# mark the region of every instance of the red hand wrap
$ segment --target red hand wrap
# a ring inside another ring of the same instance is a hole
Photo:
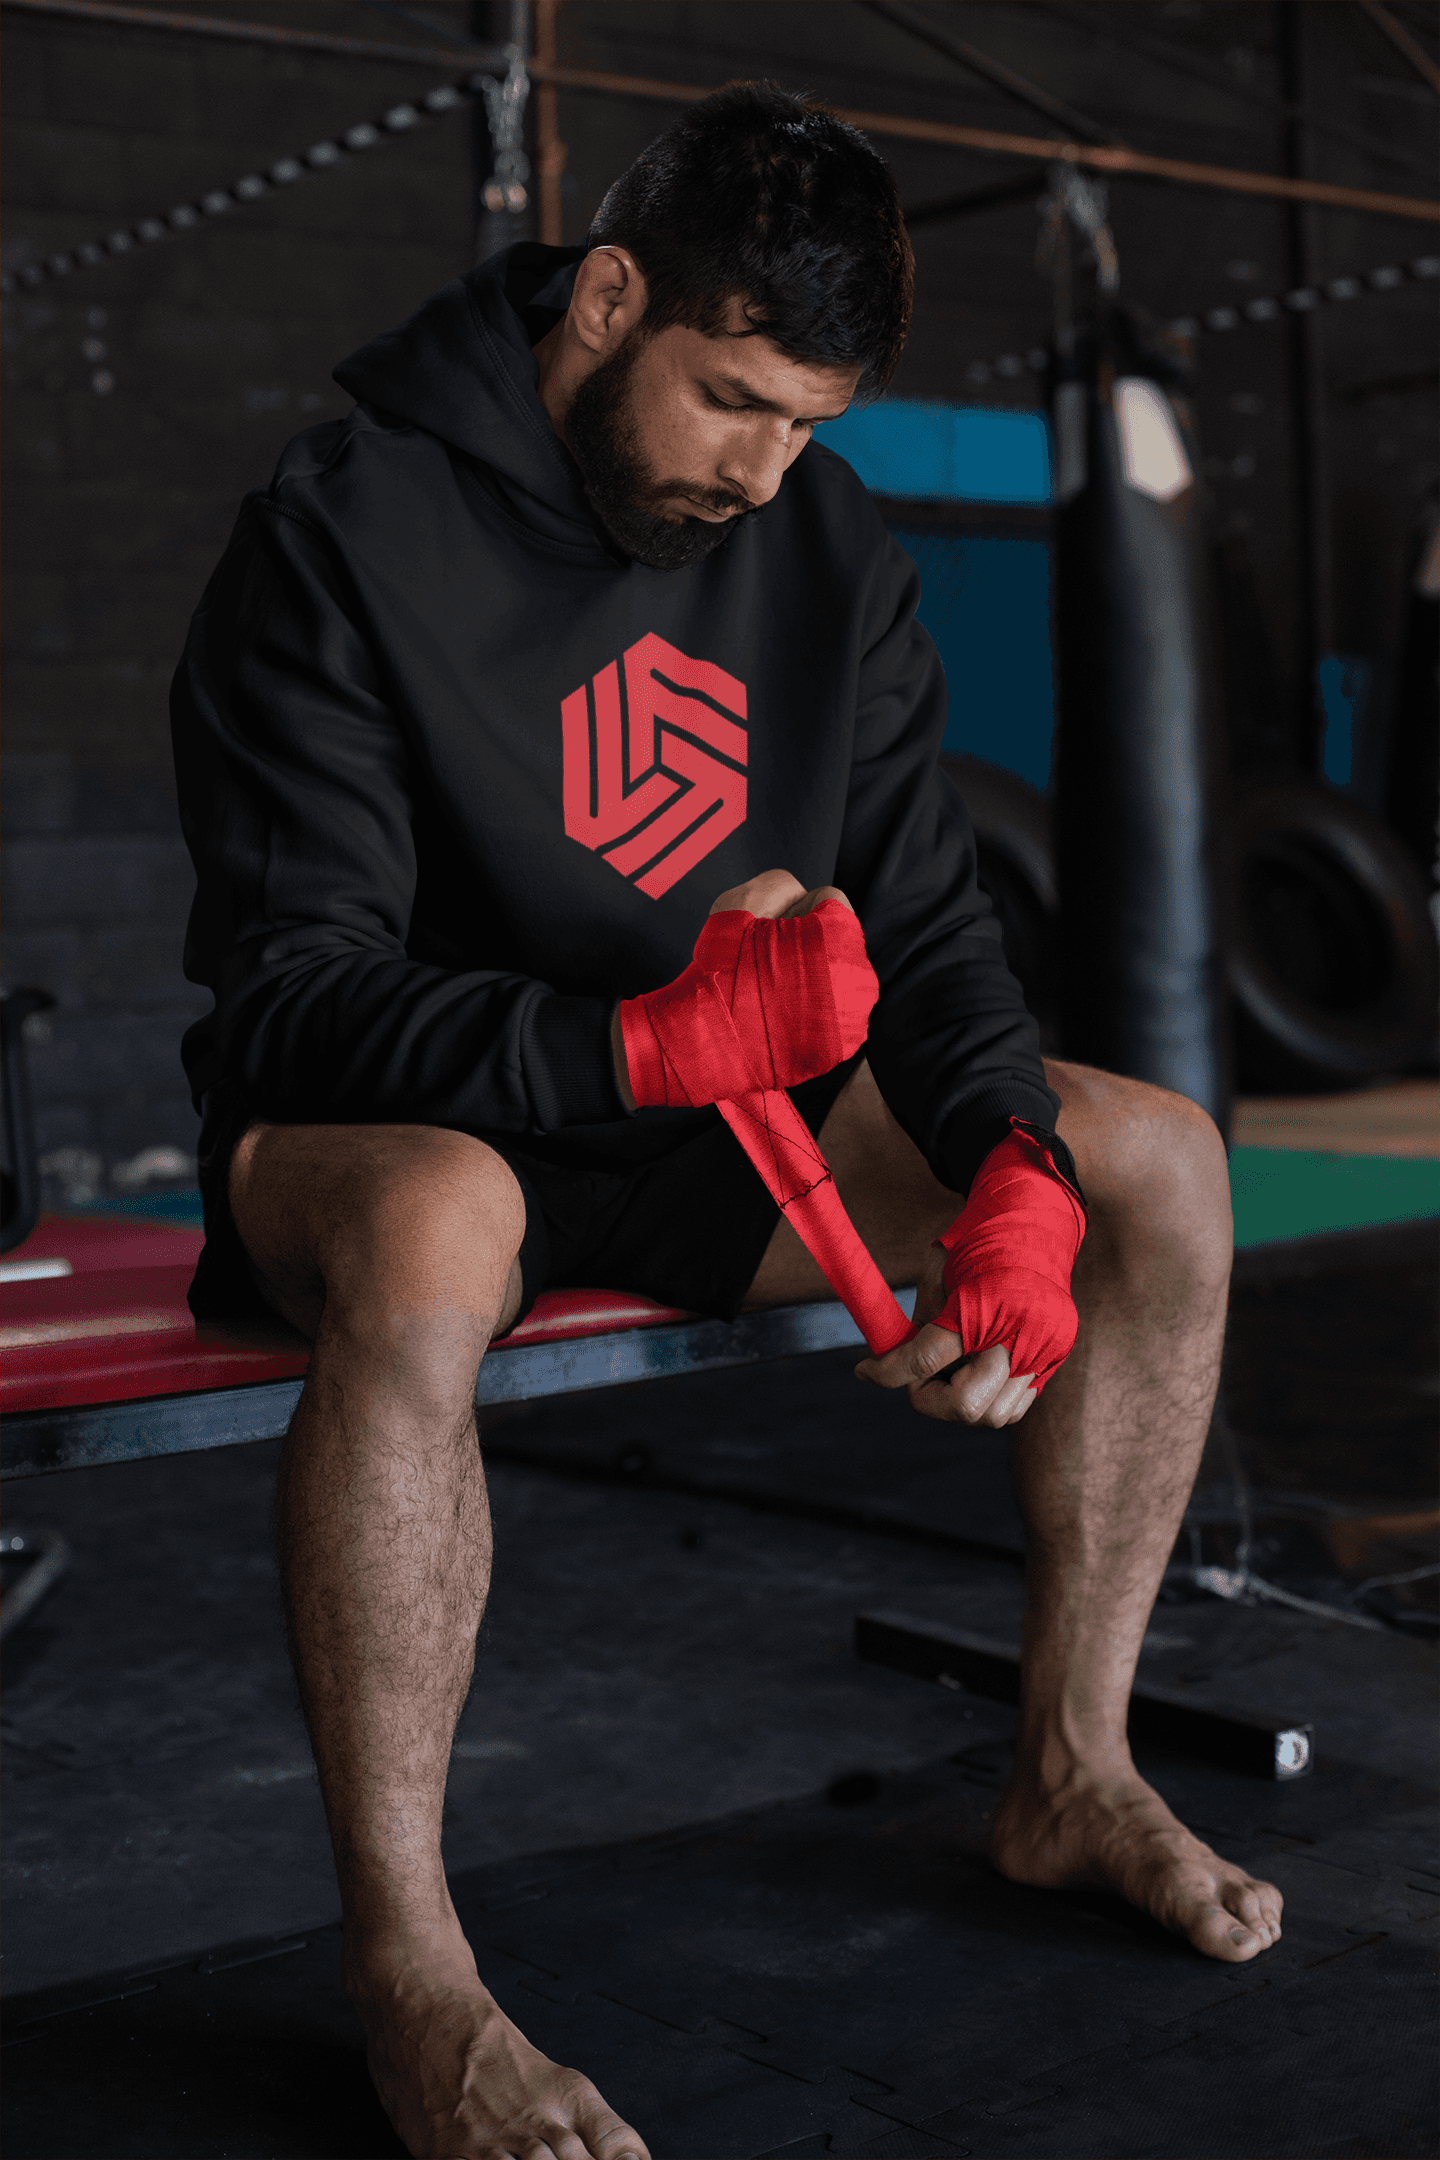
[[[674,982],[619,1005],[631,1089],[640,1106],[699,1106],[790,1086],[831,1069],[861,1046],[878,989],[857,917],[839,901],[828,901],[802,917],[770,919],[735,910],[709,916],[696,944],[692,963]]]
[[[1080,1198],[1049,1158],[1042,1144],[1012,1121],[1012,1133],[991,1151],[977,1172],[964,1209],[939,1242],[947,1250],[944,1279],[948,1299],[933,1323],[957,1333],[967,1355],[997,1344],[1008,1349],[1012,1376],[1032,1373],[1037,1394],[1073,1348],[1078,1323],[1069,1283],[1087,1221]]]
[[[873,1354],[882,1355],[905,1339],[910,1329],[882,1275],[848,1218],[823,1155],[784,1088],[834,1068],[863,1044],[878,989],[857,917],[838,901],[828,901],[802,918],[767,919],[732,910],[709,917],[696,944],[694,961],[674,983],[620,1005],[622,1032],[632,1092],[643,1107],[716,1104],[771,1193],[861,1329]]]

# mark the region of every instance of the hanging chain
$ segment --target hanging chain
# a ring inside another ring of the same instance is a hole
[[[519,215],[527,209],[530,166],[523,148],[523,120],[531,85],[520,48],[513,44],[505,48],[509,64],[503,82],[488,76],[480,78],[493,159],[493,173],[483,187],[482,198],[487,212]]]
[[[1225,334],[1248,325],[1267,325],[1290,315],[1311,313],[1328,305],[1343,305],[1368,296],[1390,293],[1410,283],[1434,282],[1440,275],[1440,258],[1433,254],[1414,258],[1403,264],[1384,264],[1364,273],[1335,277],[1319,285],[1302,287],[1280,295],[1258,296],[1239,306],[1219,305],[1197,315],[1183,315],[1161,326],[1170,336],[1188,343],[1204,333]],[[1049,363],[1048,348],[1038,345],[1021,354],[1007,353],[990,360],[969,362],[963,378],[970,387],[981,390],[995,380],[1014,383],[1027,374],[1043,375]]]
[[[437,86],[416,101],[393,105],[372,121],[363,121],[294,155],[282,157],[263,171],[250,172],[224,187],[217,187],[172,208],[19,268],[0,277],[0,294],[29,290],[191,231],[338,165],[488,94],[494,85],[489,75],[480,71],[457,82]],[[523,197],[524,162],[518,181]]]
[[[1105,184],[1082,174],[1074,164],[1061,161],[1050,168],[1047,190],[1036,206],[1042,221],[1037,250],[1037,267],[1066,288],[1063,305],[1068,318],[1069,298],[1069,257],[1067,228],[1073,228],[1088,241],[1097,272],[1100,293],[1111,297],[1119,288],[1118,256],[1108,218],[1108,192]]]
[[[413,103],[401,103],[328,139],[179,205],[0,276],[0,295],[35,289],[195,229],[331,168],[482,97],[485,103],[496,168],[483,193],[487,211],[523,211],[527,203],[528,162],[519,146],[530,83],[517,47],[509,47],[510,65],[502,82],[483,72],[434,88]],[[1189,341],[1204,332],[1223,333],[1395,290],[1409,282],[1434,281],[1440,274],[1440,258],[1431,254],[1275,295],[1255,297],[1239,306],[1219,305],[1198,316],[1180,316],[1165,326],[1172,335]],[[1065,164],[1052,173],[1050,188],[1042,199],[1041,268],[1049,268],[1043,250],[1058,243],[1064,223],[1073,219],[1091,242],[1101,280],[1119,275],[1106,214],[1105,191]],[[1042,345],[970,363],[963,374],[972,389],[1045,372],[1049,355]]]

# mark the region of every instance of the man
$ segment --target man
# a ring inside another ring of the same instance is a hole
[[[826,1283],[714,1112],[678,993],[697,938],[745,938],[773,970],[771,1003],[715,1022],[769,1043],[886,1278],[920,1283],[921,1332],[860,1372],[934,1418],[1015,1429],[1014,1472],[1029,1531],[1023,1708],[1014,1777],[995,1826],[994,1859],[1017,1882],[1109,1884],[1219,1959],[1249,1959],[1277,1939],[1280,1897],[1200,1846],[1132,1769],[1125,1711],[1142,1633],[1194,1474],[1216,1383],[1231,1242],[1224,1149],[1204,1115],[1160,1091],[1041,1058],[983,895],[963,806],[936,768],[946,697],[935,650],[912,620],[919,580],[846,465],[809,441],[813,425],[885,386],[907,330],[912,268],[892,181],[862,136],[769,87],[738,85],[689,110],[610,191],[585,250],[510,249],[338,369],[355,411],[291,444],[268,492],[251,497],[195,619],[173,704],[183,820],[200,878],[186,965],[217,1001],[184,1046],[203,1130],[208,1239],[191,1298],[198,1313],[273,1307],[314,1339],[313,1360],[284,1454],[277,1505],[289,1630],[341,1877],[347,1974],[384,2104],[414,2154],[645,2160],[643,2143],[581,2076],[544,2060],[494,2007],[458,1928],[439,1859],[442,1788],[485,1596],[490,1537],[472,1401],[479,1360],[547,1282],[619,1286],[713,1314],[823,1295]],[[854,905],[879,985],[873,1013],[836,1035],[837,974],[786,975],[796,952],[855,948]],[[964,1319],[1003,1276],[1010,1318]]]

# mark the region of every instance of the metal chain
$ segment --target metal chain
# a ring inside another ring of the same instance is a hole
[[[483,71],[432,89],[416,102],[404,102],[389,108],[372,121],[361,121],[334,138],[312,144],[307,150],[279,159],[264,172],[256,171],[158,214],[0,276],[0,292],[7,295],[33,289],[202,226],[329,169],[461,107],[477,97],[484,98],[489,113],[492,92],[522,112],[529,84],[512,47],[511,65],[503,86]],[[522,154],[516,168],[512,151],[511,170],[503,174],[497,154],[497,178],[520,194],[523,209],[528,168]],[[511,92],[518,70],[523,89]],[[518,118],[501,123],[518,128]]]
[[[1224,334],[1248,324],[1265,325],[1284,318],[1287,314],[1304,315],[1330,304],[1343,305],[1366,296],[1391,292],[1410,282],[1434,282],[1440,275],[1440,257],[1426,254],[1402,264],[1384,264],[1364,273],[1336,277],[1318,285],[1298,288],[1282,295],[1259,296],[1238,307],[1223,304],[1198,315],[1179,316],[1162,326],[1171,336],[1188,341],[1206,333]],[[1049,363],[1048,349],[1037,345],[1022,355],[1007,353],[989,361],[973,361],[963,371],[966,384],[981,389],[996,379],[1012,383],[1028,373],[1043,375]]]
[[[519,212],[526,208],[529,166],[519,143],[530,83],[517,47],[509,47],[509,68],[503,82],[482,71],[432,89],[414,103],[404,102],[325,141],[174,207],[0,276],[0,295],[31,290],[195,229],[337,165],[457,109],[477,97],[484,99],[495,155],[495,172],[483,191],[487,210]],[[1248,324],[1260,324],[1396,289],[1408,282],[1434,281],[1440,274],[1440,257],[1427,255],[1278,295],[1256,297],[1239,307],[1217,306],[1198,316],[1182,316],[1165,325],[1172,335],[1190,340],[1203,332],[1222,334]],[[1090,187],[1097,200],[1065,201],[1052,211],[1054,185],[1040,205],[1049,226],[1068,213],[1089,233],[1104,281],[1107,272],[1104,192],[1071,170],[1069,181]],[[1045,372],[1048,350],[1037,345],[1023,355],[1009,353],[967,365],[964,380],[974,389]],[[1093,232],[1084,220],[1094,212]]]
[[[506,48],[509,67],[503,82],[484,75],[480,78],[493,157],[493,173],[483,186],[482,197],[487,212],[518,215],[527,209],[530,166],[523,149],[523,119],[531,85],[519,46],[511,45]]]
[[[1073,164],[1059,163],[1050,168],[1048,187],[1037,206],[1042,222],[1037,251],[1037,267],[1054,277],[1063,277],[1068,263],[1065,246],[1067,220],[1089,243],[1095,261],[1099,290],[1109,297],[1119,289],[1118,257],[1108,218],[1108,191],[1104,183],[1085,176]]]

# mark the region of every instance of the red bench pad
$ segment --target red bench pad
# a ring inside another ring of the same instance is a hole
[[[195,1324],[185,1297],[204,1235],[199,1231],[123,1216],[46,1216],[12,1259],[66,1259],[73,1272],[65,1277],[0,1283],[0,1407],[7,1413],[189,1393],[299,1376],[308,1365],[308,1345],[282,1323],[247,1325]],[[515,1347],[643,1327],[687,1317],[680,1311],[630,1294],[593,1290],[542,1292],[529,1316],[494,1348],[496,1353]]]

